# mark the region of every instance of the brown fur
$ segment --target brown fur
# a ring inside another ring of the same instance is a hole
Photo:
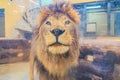
[[[77,27],[79,22],[79,17],[76,11],[74,10],[73,9],[71,5],[67,3],[58,3],[60,4],[56,4],[52,5],[42,8],[39,14],[38,25],[39,25],[34,31],[34,35],[32,41],[31,47],[30,62],[30,80],[34,80],[34,62],[36,63],[36,67],[40,78],[40,80],[74,80],[74,78],[70,76],[69,77],[71,69],[77,66],[78,64],[79,49],[78,44],[78,31]],[[51,45],[56,42],[56,38],[55,37],[50,31],[57,28],[58,29],[64,30],[65,32],[61,35],[59,36],[58,41],[64,45]],[[70,22],[70,24],[65,24],[65,23],[68,19]],[[49,25],[47,25],[46,22],[49,21],[52,23]]]

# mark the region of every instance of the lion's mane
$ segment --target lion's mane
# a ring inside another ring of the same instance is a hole
[[[64,54],[60,54],[52,55],[54,54],[49,54],[49,52],[47,52],[47,46],[45,46],[44,41],[45,41],[43,37],[43,33],[45,33],[45,31],[44,30],[39,32],[40,28],[41,30],[42,25],[49,15],[54,14],[56,14],[56,12],[65,14],[76,24],[74,25],[78,25],[79,21],[79,17],[77,12],[73,9],[71,5],[67,3],[58,3],[60,4],[56,4],[45,7],[42,8],[39,14],[38,25],[38,26],[34,31],[34,33],[32,41],[31,52],[35,55],[35,59],[37,70],[40,76],[41,75],[43,78],[41,80],[46,78],[50,78],[50,75],[55,78],[57,79],[49,79],[52,80],[62,80],[67,79],[64,77],[68,76],[69,71],[70,73],[71,68],[72,68],[78,65],[79,50],[78,41],[78,30],[76,26],[75,29],[75,30],[72,35],[74,36],[74,38],[73,43],[69,46],[70,48],[68,52]],[[59,79],[57,78],[58,76],[59,78]],[[63,76],[64,78],[64,79],[62,78]]]

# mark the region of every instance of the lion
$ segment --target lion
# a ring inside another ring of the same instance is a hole
[[[39,14],[38,25],[34,31],[33,32],[33,36],[31,44],[30,63],[30,80],[34,80],[34,65],[36,65],[36,67],[39,77],[40,80],[77,80],[73,77],[69,75],[72,73],[72,69],[74,69],[78,64],[78,60],[80,52],[79,48],[78,37],[78,26],[80,21],[78,13],[74,10],[71,4],[67,3],[64,2],[64,3],[51,4],[51,5],[41,8],[41,10]]]

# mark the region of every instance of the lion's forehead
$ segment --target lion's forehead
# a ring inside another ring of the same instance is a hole
[[[66,14],[58,13],[56,14],[50,15],[47,19],[47,20],[51,20],[52,22],[56,21],[60,22],[58,21],[64,21],[69,19],[70,21],[70,19]]]

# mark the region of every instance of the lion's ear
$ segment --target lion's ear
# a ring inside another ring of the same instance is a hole
[[[68,11],[68,13],[69,17],[77,24],[81,23],[80,22],[80,18],[79,13],[72,8]]]
[[[75,10],[72,5],[72,4],[68,2],[69,3],[63,3],[61,8],[64,13],[68,13],[67,14],[71,19],[72,20],[77,24],[81,23],[80,22],[80,17],[78,12],[76,11]]]
[[[38,15],[38,17],[37,24],[39,28],[44,22],[47,18],[49,16],[50,10],[45,7],[43,7],[40,11]]]

